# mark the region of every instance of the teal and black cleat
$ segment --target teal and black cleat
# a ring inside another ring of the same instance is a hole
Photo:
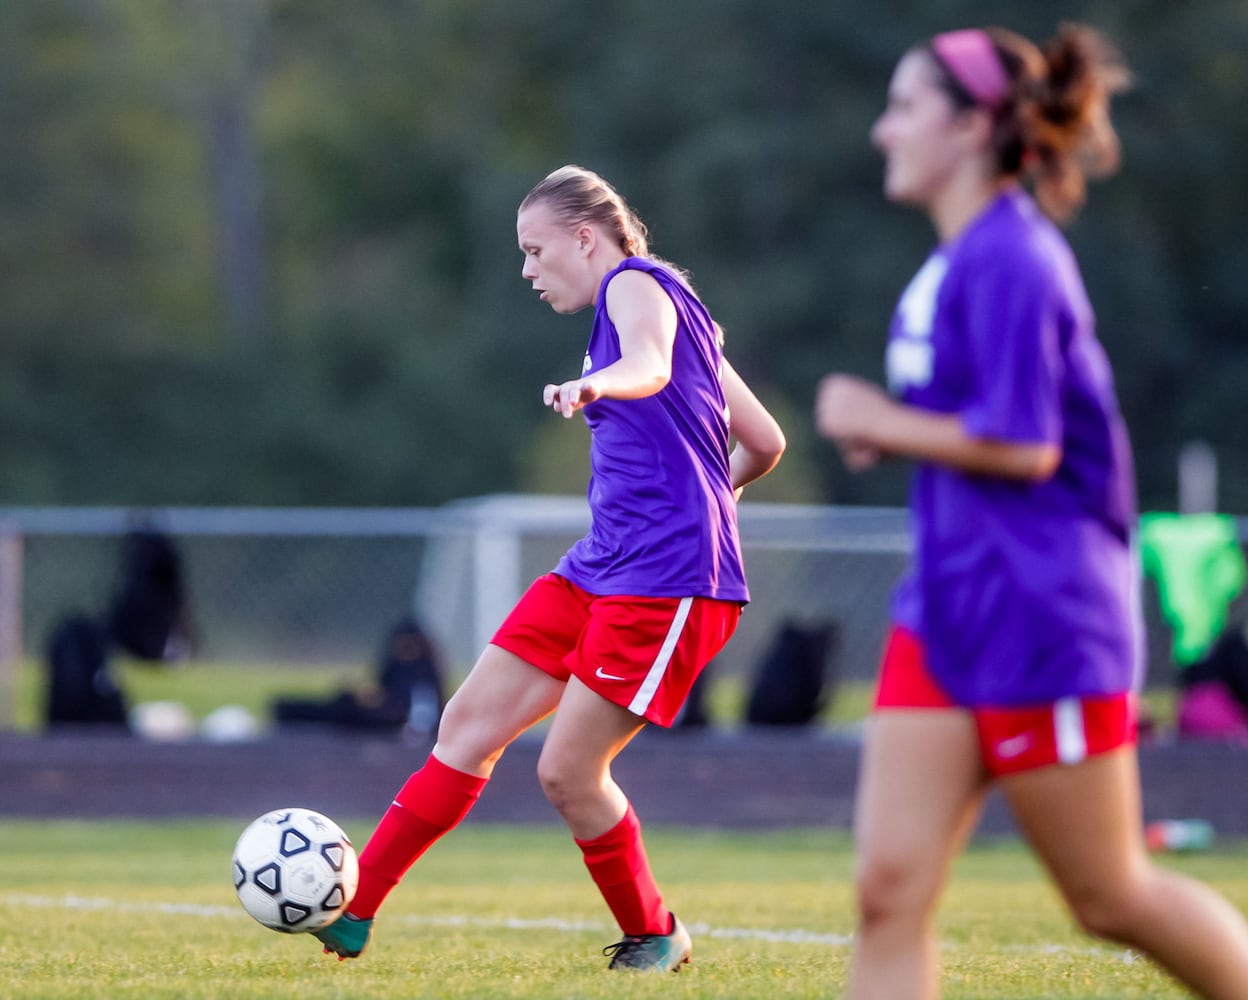
[[[372,918],[357,918],[345,912],[341,917],[325,927],[311,933],[324,945],[324,954],[336,954],[340,961],[350,958],[357,958],[369,943],[374,922]]]
[[[672,930],[668,934],[660,935],[626,936],[622,940],[603,949],[603,954],[611,956],[609,969],[653,970],[678,972],[681,965],[690,962],[692,947],[691,938],[683,924],[672,914]]]

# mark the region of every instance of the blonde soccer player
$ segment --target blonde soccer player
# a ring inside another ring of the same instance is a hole
[[[545,177],[523,199],[516,218],[523,277],[557,314],[594,311],[588,345],[576,376],[544,386],[543,404],[566,419],[582,413],[591,430],[590,531],[524,594],[446,707],[431,755],[400,789],[360,856],[360,887],[345,916],[316,934],[328,952],[356,958],[368,943],[379,905],[426,848],[465,818],[508,744],[540,720],[553,715],[537,765],[542,788],[565,822],[623,937],[606,949],[614,969],[676,970],[691,957],[691,936],[667,906],[651,872],[637,815],[611,774],[612,761],[646,724],[671,726],[700,671],[731,637],[749,597],[738,538],[736,500],[745,485],[770,471],[786,446],[781,429],[723,356],[721,331],[680,269],[650,254],[646,227],[613,187],[595,172],[569,165]],[[670,769],[655,781],[682,781],[676,753]]]

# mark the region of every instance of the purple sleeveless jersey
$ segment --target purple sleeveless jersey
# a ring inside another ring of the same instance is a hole
[[[708,312],[685,282],[668,268],[648,259],[633,257],[603,277],[583,371],[587,374],[617,361],[621,355],[617,331],[606,313],[606,286],[621,269],[637,269],[653,275],[673,301],[678,319],[669,384],[657,394],[636,400],[600,399],[582,410],[592,433],[589,501],[592,517],[591,531],[568,551],[555,570],[592,594],[667,597],[702,596],[745,603],[749,597],[744,576],[729,465],[729,429],[726,403],[720,379],[722,350]]]
[[[959,413],[970,434],[1010,442],[1060,444],[1063,459],[1054,477],[1039,484],[968,475],[936,464],[919,463],[912,483],[913,565],[894,597],[893,618],[923,637],[932,674],[956,702],[970,706],[1039,704],[1065,697],[1121,693],[1138,685],[1141,671],[1138,566],[1133,547],[1136,516],[1132,459],[1107,360],[1094,332],[1094,317],[1073,255],[1063,236],[1018,189],[1000,196],[954,241],[935,250],[905,290],[892,321],[887,357],[890,388],[909,404],[943,413]]]

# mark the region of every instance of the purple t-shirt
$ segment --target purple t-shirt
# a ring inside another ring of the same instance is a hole
[[[726,401],[720,379],[722,350],[710,315],[688,285],[675,272],[649,259],[630,257],[603,278],[583,369],[584,374],[604,368],[622,357],[618,334],[606,311],[606,287],[615,275],[628,268],[653,275],[672,300],[678,315],[670,381],[658,394],[635,400],[599,399],[582,410],[592,433],[588,495],[592,518],[590,531],[567,552],[555,570],[592,594],[667,597],[702,596],[745,603],[749,598],[743,570],[729,462],[729,427]]]
[[[922,636],[933,675],[957,703],[972,706],[1038,704],[1073,695],[1092,696],[1129,691],[1140,682],[1140,623],[1133,539],[1136,518],[1133,469],[1128,438],[1116,403],[1111,370],[1094,331],[1094,318],[1073,254],[1059,231],[1020,189],[1001,195],[953,241],[935,250],[902,294],[890,330],[887,359],[890,388],[907,403],[930,410],[959,414],[970,434],[1009,442],[1060,444],[1061,466],[1047,482],[1027,483],[967,474],[928,462],[916,466],[910,506],[916,545],[912,567],[893,598],[894,619]]]

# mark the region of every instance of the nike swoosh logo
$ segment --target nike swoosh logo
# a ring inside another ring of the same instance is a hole
[[[996,749],[998,756],[1004,759],[1010,759],[1018,756],[1027,751],[1031,745],[1031,737],[1026,734],[1020,734],[1014,737],[1003,740],[998,743]]]
[[[627,679],[622,676],[612,674],[604,671],[602,667],[597,667],[595,674],[600,679],[620,681]]]

